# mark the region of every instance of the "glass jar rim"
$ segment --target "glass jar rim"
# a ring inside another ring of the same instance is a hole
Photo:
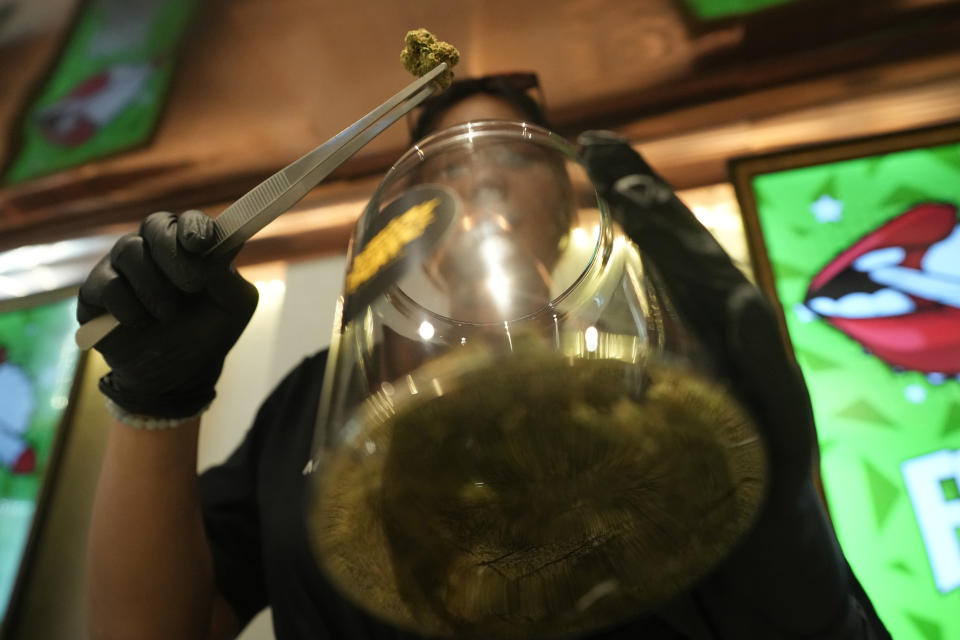
[[[384,176],[381,184],[389,183],[394,174],[402,170],[406,164],[413,160],[422,161],[428,153],[456,144],[465,138],[472,142],[474,138],[495,138],[512,139],[529,142],[557,150],[569,159],[579,163],[577,147],[572,143],[558,134],[533,123],[500,119],[473,121],[454,125],[435,132],[418,141],[395,162]]]
[[[590,256],[577,277],[561,292],[556,295],[542,307],[508,320],[511,324],[535,319],[547,313],[553,316],[565,313],[575,294],[609,258],[612,247],[611,223],[606,204],[596,191],[580,160],[576,145],[561,136],[538,125],[525,122],[499,119],[475,121],[451,126],[436,132],[422,139],[399,158],[385,175],[370,201],[371,205],[379,201],[385,189],[389,188],[393,181],[427,158],[462,144],[466,138],[472,145],[474,141],[515,141],[533,144],[558,153],[566,160],[580,167],[596,199],[596,209],[598,213],[598,227]],[[472,321],[467,319],[450,317],[421,305],[401,287],[394,287],[390,294],[396,304],[412,309],[436,322],[468,326],[499,326],[503,321]]]

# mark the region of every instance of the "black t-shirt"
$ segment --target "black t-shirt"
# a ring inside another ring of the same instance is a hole
[[[317,567],[310,550],[304,516],[311,465],[310,457],[316,413],[327,355],[326,351],[305,359],[275,390],[262,407],[250,432],[226,462],[210,469],[200,476],[200,491],[208,537],[212,551],[218,588],[245,626],[263,607],[271,606],[276,637],[280,640],[308,639],[393,640],[420,638],[377,621],[339,595]],[[681,639],[690,638],[659,617],[639,620],[623,628],[592,636],[598,640],[635,639]]]

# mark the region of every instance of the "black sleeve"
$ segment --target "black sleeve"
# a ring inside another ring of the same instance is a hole
[[[260,611],[269,604],[263,561],[263,550],[258,491],[258,476],[264,441],[268,437],[288,395],[287,390],[316,357],[303,360],[274,390],[260,409],[252,426],[242,442],[226,461],[205,471],[199,478],[200,502],[208,541],[211,551],[217,590],[233,608],[242,629]]]

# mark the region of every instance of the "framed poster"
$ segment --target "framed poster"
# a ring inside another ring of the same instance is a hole
[[[146,143],[152,134],[161,113],[172,77],[180,43],[197,8],[198,0],[84,0],[79,6],[55,63],[22,113],[12,136],[11,154],[2,176],[2,184],[16,183],[69,168]]]
[[[70,290],[0,303],[0,622],[0,638],[9,626],[19,593],[30,572],[32,542],[42,524],[46,500],[57,475],[59,458],[67,433],[68,416],[78,377],[80,354],[72,336],[76,329],[75,308],[75,291]]]
[[[780,319],[811,394],[821,451],[821,474],[829,509],[844,552],[895,639],[960,638],[960,444],[960,130],[960,124],[807,148],[733,161],[730,168],[743,213],[757,281],[779,305]]]
[[[798,0],[683,0],[683,4],[697,19],[705,21],[750,14],[765,10],[773,7],[797,1]]]

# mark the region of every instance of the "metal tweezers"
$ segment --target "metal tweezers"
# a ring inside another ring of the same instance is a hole
[[[436,91],[432,81],[447,69],[446,62],[441,64],[397,93],[382,104],[329,140],[266,179],[228,207],[214,219],[216,242],[206,255],[222,255],[238,247],[273,220],[289,209],[352,155]],[[76,332],[75,339],[80,349],[89,349],[120,324],[112,315],[106,314],[84,324]]]

